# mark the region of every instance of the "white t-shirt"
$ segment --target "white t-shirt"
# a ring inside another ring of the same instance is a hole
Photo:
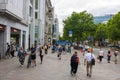
[[[103,51],[99,51],[99,56],[103,56],[104,54],[104,52]]]
[[[84,59],[88,60],[86,61],[91,61],[92,58],[95,58],[95,55],[90,53],[86,53],[88,54],[85,54]]]

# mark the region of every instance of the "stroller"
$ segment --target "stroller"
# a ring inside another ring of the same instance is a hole
[[[31,53],[28,58],[27,67],[28,69],[31,65]]]

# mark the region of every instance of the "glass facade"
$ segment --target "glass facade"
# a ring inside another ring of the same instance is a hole
[[[106,15],[104,16],[98,16],[94,17],[94,21],[96,24],[101,23],[103,23],[107,21],[111,18],[112,18],[113,15]]]

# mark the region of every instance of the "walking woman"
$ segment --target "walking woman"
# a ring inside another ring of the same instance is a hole
[[[108,50],[107,58],[108,62],[109,63],[110,63],[111,57],[112,56],[110,50]]]
[[[118,62],[118,50],[116,49],[114,53],[114,57],[115,57],[114,63],[117,64]]]
[[[32,43],[31,50],[31,59],[32,67],[36,66],[36,49],[34,45]]]
[[[99,60],[100,64],[102,62],[102,58],[104,58],[104,51],[100,49],[99,54],[98,52]]]
[[[43,59],[45,52],[42,46],[41,48],[40,46],[39,50],[39,54],[41,62],[40,64],[42,64],[43,60]]]
[[[21,65],[20,64],[21,68],[24,64],[26,53],[26,51],[22,48],[24,47],[20,47],[20,50],[18,51],[18,55],[17,55],[19,59],[19,61]]]

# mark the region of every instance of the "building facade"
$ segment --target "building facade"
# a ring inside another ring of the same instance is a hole
[[[54,43],[59,40],[59,34],[60,36],[59,31],[59,24],[57,16],[56,16],[54,20],[54,24],[52,30],[53,35],[52,33],[53,37],[53,41],[52,42]]]
[[[109,19],[113,17],[114,16],[110,14],[110,15],[98,16],[96,16],[94,17],[94,21],[96,24],[100,23],[104,23],[108,22]]]
[[[44,0],[33,0],[35,1],[31,0],[32,2],[32,8],[30,4],[30,7],[33,9],[31,10],[32,12],[31,11],[32,15],[28,17],[33,20],[30,20],[29,23],[30,28],[29,31],[30,31],[29,36],[30,34],[29,43],[29,47],[31,44],[35,44],[36,41],[37,45],[39,42],[42,46],[45,42],[45,33],[46,19],[46,4],[47,6],[46,2],[48,1]]]
[[[0,42],[1,40],[0,47],[0,56],[4,57],[5,56],[6,48],[6,43],[13,44],[15,44],[15,46],[19,47],[23,46],[26,49],[30,48],[32,44],[38,43],[45,44],[45,43],[48,44],[52,43],[53,35],[54,16],[54,9],[52,5],[50,0],[0,0]]]
[[[45,21],[45,31],[44,29],[45,33],[44,40],[45,40],[45,44],[49,44],[52,43],[52,37],[53,39],[52,33],[52,29],[54,21],[54,7],[52,5],[50,0],[46,0],[45,13],[46,14]]]
[[[20,46],[18,47],[23,46],[26,50],[28,47],[28,32],[29,34],[28,29],[28,0],[0,0],[0,42],[1,40],[0,45],[0,51],[1,55],[0,56],[3,57],[5,56],[6,48],[6,43],[13,44],[15,44],[15,46]]]

